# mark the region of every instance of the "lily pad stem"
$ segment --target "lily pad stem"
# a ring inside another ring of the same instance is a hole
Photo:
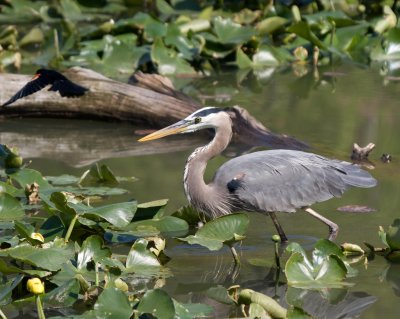
[[[95,266],[95,285],[98,286],[99,286],[99,265],[96,261]]]
[[[73,219],[72,219],[67,231],[67,233],[66,233],[64,241],[67,243],[68,242],[75,224],[77,219],[78,219],[78,215],[75,215]]]
[[[35,296],[36,300],[36,304],[37,308],[38,316],[39,319],[45,319],[45,317],[42,304],[40,295],[37,295]]]
[[[0,310],[0,318],[3,319],[7,319],[6,315],[3,313],[1,309]]]
[[[240,265],[240,259],[239,259],[236,249],[232,246],[234,245],[231,245],[229,246],[234,259],[235,263],[236,264]]]

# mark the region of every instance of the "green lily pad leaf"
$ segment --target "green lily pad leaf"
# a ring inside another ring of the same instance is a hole
[[[4,275],[19,273],[22,274],[26,274],[32,276],[44,277],[49,275],[52,273],[47,271],[42,270],[26,269],[21,269],[15,266],[7,264],[5,260],[1,259],[0,260],[0,272]]]
[[[270,317],[264,308],[260,305],[256,303],[251,303],[249,306],[249,308],[248,313],[250,318],[262,318],[266,317],[266,318]]]
[[[122,195],[127,193],[128,191],[125,189],[114,187],[99,186],[89,187],[81,187],[63,186],[62,191],[70,192],[77,195],[88,196],[109,196]]]
[[[115,226],[122,228],[128,225],[133,218],[135,214],[137,207],[137,201],[133,201],[129,202],[119,203],[107,205],[94,208],[89,208],[79,213],[87,217],[93,215],[100,217]]]
[[[180,74],[196,74],[195,70],[191,67],[189,63],[178,55],[174,50],[167,49],[164,44],[161,38],[157,38],[154,42],[152,46],[151,55],[152,60],[158,65],[158,69],[159,73],[163,75]]]
[[[143,203],[138,204],[134,219],[136,221],[146,219],[150,219],[154,217],[155,215],[160,213],[168,203],[168,199],[162,199],[153,201],[149,202]]]
[[[255,35],[255,31],[254,28],[247,26],[243,26],[239,24],[234,22],[230,19],[224,19],[221,17],[216,17],[213,21],[213,29],[218,39],[218,42],[224,44],[241,44],[245,43],[250,40],[253,35]]]
[[[206,223],[203,227],[198,230],[195,235],[192,235],[185,238],[179,238],[179,240],[188,242],[190,244],[198,244],[206,247],[211,250],[218,250],[222,248],[223,244],[228,242],[235,241],[238,235],[241,237],[245,232],[249,223],[249,219],[247,215],[242,213],[234,214],[223,216]]]
[[[207,297],[208,297],[217,301],[224,304],[230,305],[234,303],[233,299],[230,297],[226,288],[220,285],[217,285],[219,286],[209,288],[206,292]]]
[[[35,170],[31,169],[24,168],[19,170],[14,173],[10,174],[10,177],[17,182],[23,188],[25,188],[25,185],[30,185],[36,182],[39,186],[40,191],[42,191],[46,189],[52,188],[52,187],[49,183],[41,174],[41,173]]]
[[[239,69],[244,69],[251,68],[253,67],[253,63],[251,59],[245,54],[241,48],[238,48],[236,52],[236,65],[237,65]]]
[[[7,193],[13,196],[17,196],[20,197],[24,196],[24,191],[23,189],[19,189],[15,187],[14,186],[2,181],[0,181],[0,193]]]
[[[159,319],[170,319],[175,317],[175,309],[173,301],[171,297],[167,293],[162,290],[158,289],[153,289],[155,290],[150,290],[145,293],[140,301],[138,305],[137,310],[140,314],[150,314]]]
[[[27,243],[23,243],[15,247],[10,248],[6,249],[0,251],[0,256],[7,256],[22,261],[40,268],[45,269],[52,271],[56,271],[60,269],[65,262],[70,259],[74,256],[74,249],[73,244],[66,244],[63,239],[56,239],[55,241],[45,244],[44,244],[42,248],[34,247]]]
[[[36,44],[41,44],[44,40],[44,35],[43,31],[39,28],[38,27],[34,27],[19,41],[19,45],[22,47],[26,45],[33,44],[38,43]]]
[[[309,41],[313,44],[323,49],[327,49],[326,45],[321,41],[320,41],[316,35],[312,32],[308,23],[304,21],[299,21],[288,28],[288,31],[294,33],[303,38]]]
[[[46,179],[53,185],[57,185],[62,186],[67,185],[76,184],[79,182],[79,178],[75,176],[66,174],[62,174],[64,175],[56,176],[46,176]]]
[[[73,305],[78,299],[79,294],[80,290],[80,285],[78,279],[72,279],[65,282],[60,286],[45,294],[43,299],[45,304],[55,307],[69,307]]]
[[[313,319],[313,317],[304,310],[300,308],[296,307],[295,307],[292,309],[288,310],[287,317],[289,319]]]
[[[386,240],[388,245],[392,251],[399,250],[400,250],[400,219],[395,219],[393,223],[389,227],[386,233]]]
[[[130,304],[127,296],[120,290],[116,288],[106,288],[100,295],[94,307],[93,311],[97,318],[128,318],[132,317],[133,309]]]
[[[90,286],[89,281],[95,282],[95,275],[94,271],[88,271],[87,269],[83,268],[79,270],[72,264],[71,260],[69,260],[63,264],[60,270],[57,274],[52,277],[50,281],[58,286],[62,286],[66,282],[74,279],[78,280],[83,290],[87,290]]]
[[[295,287],[315,289],[328,287],[333,288],[338,287],[342,287],[347,284],[342,281],[346,278],[347,271],[346,267],[341,259],[333,254],[327,257],[315,268],[310,268],[307,264],[303,255],[297,252],[296,252],[291,255],[286,264],[285,268],[285,272],[289,285]]]
[[[177,211],[172,214],[172,216],[185,220],[190,226],[196,226],[202,220],[199,212],[196,210],[191,206],[183,206]]]
[[[101,183],[106,183],[114,185],[118,185],[118,181],[117,179],[108,166],[104,165],[99,166],[97,162],[90,167],[90,169],[84,172],[78,182],[78,184],[83,185],[81,186],[95,185]]]
[[[127,257],[126,264],[126,272],[139,272],[144,270],[150,267],[162,267],[156,256],[147,248],[148,244],[148,241],[144,239],[138,239],[133,245]]]
[[[26,240],[33,245],[43,244],[42,243],[42,241],[35,238],[33,238],[32,234],[35,233],[35,229],[32,225],[25,223],[17,221],[16,220],[14,224],[15,226],[15,230],[19,233],[20,237],[21,238]]]
[[[182,304],[173,299],[173,302],[175,310],[175,317],[173,318],[187,319],[198,318],[202,318],[206,317],[211,314],[214,310],[211,306],[204,304],[198,303]]]
[[[343,252],[340,247],[331,241],[327,239],[321,239],[319,240],[318,240],[312,253],[312,257],[314,265],[315,266],[320,264],[324,258],[329,256],[330,255],[335,255],[341,258],[345,258]]]
[[[25,213],[22,206],[20,202],[12,196],[7,193],[0,193],[0,221],[16,220],[24,217]]]
[[[41,225],[40,232],[44,237],[46,241],[48,241],[52,240],[57,237],[64,238],[64,236],[67,230],[67,228],[62,220],[59,216],[54,215],[52,216],[51,216]]]
[[[260,35],[269,34],[270,34],[284,27],[288,22],[289,21],[285,18],[277,16],[273,16],[275,17],[270,17],[265,19],[261,21],[256,25],[256,29],[257,29]]]
[[[92,235],[87,238],[83,243],[80,251],[77,257],[77,269],[79,270],[83,268],[92,260],[96,262],[101,262],[101,260],[107,257],[111,257],[111,252],[109,248],[103,248],[103,241],[100,237],[96,235]]]
[[[11,294],[13,289],[21,282],[25,275],[19,274],[13,280],[9,280],[5,283],[4,284],[0,284],[0,305],[4,305],[8,303],[4,301],[6,301],[5,299],[9,297],[9,298],[11,302]]]
[[[129,225],[124,228],[124,230],[128,230],[137,236],[148,236],[155,235],[161,233],[165,234],[170,233],[174,233],[174,235],[182,234],[186,233],[189,228],[189,226],[186,221],[176,217],[170,216],[166,216],[158,217],[156,216],[152,219],[148,220],[144,220],[130,223]]]

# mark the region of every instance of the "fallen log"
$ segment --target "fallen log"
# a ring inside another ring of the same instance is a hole
[[[0,117],[5,121],[9,118],[18,117],[69,118],[105,120],[112,121],[126,121],[132,123],[140,123],[155,129],[168,125],[181,119],[198,109],[203,105],[175,89],[169,79],[158,75],[138,73],[132,77],[129,84],[116,81],[108,78],[94,71],[78,67],[74,67],[64,73],[69,79],[90,89],[82,98],[63,98],[58,93],[49,91],[45,89],[34,94],[18,100],[11,105],[0,109]],[[226,109],[229,113],[233,122],[234,135],[229,152],[231,156],[245,152],[254,147],[264,146],[270,148],[307,149],[306,144],[292,137],[274,133],[267,129],[244,109],[238,106],[234,106]],[[87,149],[81,145],[86,143],[78,143],[79,137],[73,134],[66,134],[58,142],[65,144],[61,149],[70,149],[85,155],[83,160],[75,164],[79,166],[103,158],[138,154],[137,144],[133,153],[109,150],[104,153],[104,147],[100,147],[98,151],[91,152],[92,158],[87,156]],[[0,74],[0,80],[2,87],[0,94],[0,105],[6,101],[30,80],[30,76],[13,74]],[[51,140],[46,144],[46,139],[52,139],[45,131],[42,136],[37,129],[37,136],[21,137],[16,131],[11,134],[1,134],[0,143],[14,145],[20,148],[28,139],[30,145],[51,145]],[[184,143],[173,147],[181,149],[192,146]],[[128,138],[123,144],[124,150],[130,150]],[[32,149],[31,157],[39,157],[44,154],[36,154],[37,150]],[[161,152],[160,148],[154,148],[153,152]],[[172,149],[167,146],[165,152]],[[6,129],[3,124],[2,133]],[[63,158],[62,153],[57,155]],[[146,149],[146,153],[152,152]]]

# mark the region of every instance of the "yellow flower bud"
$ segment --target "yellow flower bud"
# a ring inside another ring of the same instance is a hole
[[[32,278],[27,281],[27,290],[35,295],[43,294],[45,290],[44,285],[44,283],[38,278]]]
[[[44,243],[44,238],[42,234],[40,233],[32,233],[30,237],[33,239],[37,240],[43,243]]]

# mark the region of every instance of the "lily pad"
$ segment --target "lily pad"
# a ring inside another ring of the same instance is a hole
[[[96,314],[96,318],[116,318],[130,318],[133,312],[133,310],[126,295],[118,289],[114,288],[106,288],[100,295],[94,307],[94,313]]]
[[[0,193],[0,221],[14,220],[22,218],[26,215],[21,204],[18,200],[9,194],[7,193],[2,193],[4,192]]]
[[[255,31],[252,27],[246,26],[242,26],[241,24],[233,22],[231,19],[225,19],[221,17],[216,17],[213,21],[213,29],[217,37],[219,43],[226,44],[241,44],[245,43],[250,40],[253,35],[255,35]]]
[[[222,248],[223,244],[243,239],[246,230],[249,223],[249,219],[247,215],[242,213],[233,214],[220,217],[207,223],[197,231],[195,235],[191,235],[185,238],[179,238],[179,240],[188,242],[190,244],[198,244],[206,247],[211,250],[218,250]]]
[[[150,314],[154,316],[159,319],[170,319],[174,318],[175,314],[175,309],[173,301],[171,297],[167,293],[162,290],[158,289],[153,289],[155,290],[150,290],[146,292],[138,304],[137,311],[142,314]]]
[[[141,272],[147,268],[162,267],[156,256],[148,249],[147,250],[148,241],[144,239],[138,239],[134,244],[131,249],[127,257],[126,264],[126,272]]]
[[[0,251],[0,256],[7,256],[32,265],[45,269],[52,271],[56,271],[60,269],[65,262],[73,257],[74,253],[74,249],[72,244],[67,244],[61,239],[56,239],[56,240],[45,245],[41,248],[35,247],[27,243],[23,243],[15,247],[10,248],[6,249]]]
[[[339,288],[350,284],[343,281],[348,275],[349,273],[348,267],[342,259],[344,256],[340,248],[328,240],[319,240],[312,254],[312,263],[308,258],[301,246],[295,243],[288,246],[287,250],[292,252],[292,253],[285,266],[285,273],[290,286],[310,289],[333,288]]]
[[[92,235],[85,240],[82,245],[81,249],[78,254],[77,259],[77,266],[78,270],[86,267],[87,263],[91,261],[99,262],[103,259],[111,256],[111,252],[109,248],[103,248],[103,241],[100,237],[96,235]]]

